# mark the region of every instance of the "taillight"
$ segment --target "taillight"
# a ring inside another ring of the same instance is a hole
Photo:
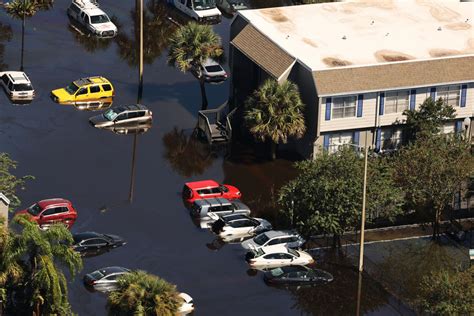
[[[89,283],[92,285],[94,285],[98,283],[96,282],[98,281],[94,280]]]
[[[152,115],[153,117],[153,115],[152,111],[149,111],[151,117]]]

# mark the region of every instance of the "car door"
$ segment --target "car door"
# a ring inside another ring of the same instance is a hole
[[[101,289],[106,291],[111,290],[113,290],[116,286],[116,281],[120,274],[113,274],[106,277],[102,278],[98,284]]]
[[[94,99],[99,99],[101,96],[101,89],[99,85],[94,85],[89,87],[89,98]]]
[[[117,116],[114,120],[114,125],[127,123],[128,118],[128,114],[127,112],[123,112]]]
[[[45,210],[44,210],[40,216],[40,226],[49,226],[55,223],[61,222],[61,219],[64,212],[63,207],[51,207]]]
[[[75,100],[78,101],[84,100],[88,99],[88,88],[86,87],[82,87],[80,88],[79,88],[75,95]]]

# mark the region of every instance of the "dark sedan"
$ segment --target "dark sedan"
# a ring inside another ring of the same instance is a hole
[[[312,269],[305,266],[297,265],[293,266],[286,266],[269,270],[264,275],[264,279],[267,284],[274,285],[312,285],[325,284],[333,281],[333,276],[329,273],[325,271],[317,269]]]
[[[81,256],[89,257],[92,256],[96,256],[106,252],[112,249],[126,244],[125,240],[119,236],[108,234],[102,234],[94,232],[85,232],[81,233],[75,234],[73,236],[74,242],[73,249],[81,254]]]

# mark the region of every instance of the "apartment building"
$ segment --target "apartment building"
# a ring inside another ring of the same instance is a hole
[[[390,150],[399,146],[402,136],[403,110],[417,108],[428,97],[444,99],[456,109],[456,119],[443,126],[443,132],[461,132],[474,136],[474,121],[466,118],[474,118],[474,3],[451,0],[406,0],[402,1],[382,0],[365,0],[240,11],[231,25],[230,61],[232,77],[231,88],[231,103],[235,106],[241,106],[250,93],[269,77],[278,81],[291,80],[297,84],[306,107],[307,132],[303,139],[292,143],[303,156],[309,157],[324,149],[332,151],[345,144],[362,147],[366,144],[380,150]]]

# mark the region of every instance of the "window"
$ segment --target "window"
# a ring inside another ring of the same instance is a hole
[[[438,97],[443,99],[443,101],[449,105],[454,106],[459,106],[460,104],[460,86],[458,85],[449,85],[451,86],[438,87],[437,90],[437,95]]]
[[[118,115],[115,120],[118,121],[122,120],[126,120],[128,117],[128,113],[123,113],[119,115]]]
[[[75,6],[77,5],[71,4],[70,8],[73,12],[77,13],[81,12],[80,11],[79,7]]]
[[[396,149],[400,147],[402,143],[402,130],[400,129],[383,129],[381,133],[381,149],[384,150],[392,150]]]
[[[83,245],[96,245],[101,243],[99,239],[92,239],[88,240],[87,239],[84,243],[83,241]]]
[[[280,254],[274,253],[273,254],[269,254],[264,256],[263,258],[266,259],[280,259]]]
[[[52,215],[56,213],[56,209],[55,208],[51,208],[46,210],[41,214],[44,216]]]
[[[129,112],[128,117],[130,119],[137,118],[139,113],[135,111],[136,112]]]
[[[280,243],[281,242],[280,238],[276,238],[272,240],[267,244],[270,245],[275,245]]]
[[[348,97],[344,97],[334,98],[333,102],[332,113],[332,118],[336,119],[338,118],[355,117],[356,115],[356,103],[357,99],[356,96],[350,96]]]
[[[212,194],[220,194],[221,192],[219,188],[220,187],[215,187],[217,188],[212,188],[211,191]]]
[[[442,126],[441,131],[444,134],[450,134],[455,133],[455,122],[450,122],[446,123]]]
[[[335,133],[330,135],[329,140],[329,145],[328,149],[329,153],[334,153],[338,151],[340,147],[345,145],[346,144],[352,144],[353,142],[353,133],[351,132],[345,132],[341,133]]]
[[[6,86],[7,85],[8,85],[9,80],[8,79],[8,78],[6,74],[1,77],[1,78]]]
[[[281,253],[280,256],[281,260],[282,259],[290,260],[293,259],[293,256],[289,254]]]
[[[102,85],[102,89],[105,91],[110,91],[112,90],[111,85],[107,84],[103,84],[105,85]]]
[[[91,86],[90,89],[90,93],[96,93],[100,92],[100,87],[98,86]]]
[[[390,113],[398,113],[402,112],[407,109],[408,109],[409,103],[409,91],[407,90],[402,90],[404,91],[400,91],[388,92],[386,93],[385,104],[385,113],[389,114]]]
[[[209,189],[200,189],[202,190],[197,190],[198,194],[200,195],[204,195],[211,194],[211,190]]]
[[[76,96],[80,95],[87,94],[87,88],[82,88],[77,92]]]

